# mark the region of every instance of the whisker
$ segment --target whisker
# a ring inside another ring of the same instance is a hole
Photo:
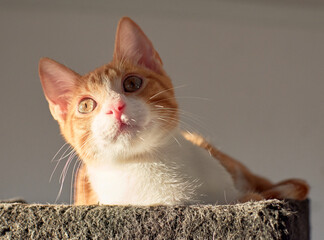
[[[178,122],[182,124],[183,125],[185,125],[185,127],[190,129],[194,132],[199,132],[197,131],[196,130],[196,129],[188,123],[185,122],[180,119],[178,119],[166,116],[163,116],[163,118],[161,117],[156,118],[158,119],[165,122],[170,123],[170,122],[173,123],[178,123]]]
[[[80,167],[81,162],[79,158],[75,161],[72,172],[71,184],[70,189],[70,203],[71,205],[73,201],[73,197],[74,191],[73,193],[74,185],[74,184],[76,180],[78,172],[79,167]],[[77,169],[76,167],[77,165]]]
[[[173,137],[176,142],[177,142],[180,147],[182,147],[182,146],[178,140],[174,135]]]
[[[209,130],[205,127],[203,126],[205,125],[203,121],[197,117],[197,118],[194,116],[187,116],[190,115],[186,112],[179,112],[181,119],[178,120],[180,124],[185,124],[186,126],[190,126],[191,128],[196,130],[197,128],[195,127],[194,126],[197,126],[198,128],[203,130],[208,132]],[[159,109],[152,112],[159,113],[157,114],[161,117],[170,119],[171,118],[175,120],[177,120],[176,119],[168,114],[169,113],[171,114],[175,112],[171,110],[164,111]],[[189,121],[195,125],[193,126],[190,124],[188,122],[182,121],[185,120]],[[169,111],[171,112],[168,112]],[[184,118],[186,119],[183,119]]]
[[[168,111],[173,112],[177,112],[185,114],[191,115],[198,118],[202,118],[202,117],[198,115],[191,112],[187,111],[183,109],[181,109],[169,107],[166,108],[166,107],[158,105],[154,105],[157,106],[159,106],[158,109],[154,109],[151,111],[161,112],[165,112],[163,111],[168,112]]]
[[[214,100],[207,98],[199,97],[187,96],[187,97],[185,96],[183,97],[173,97],[161,99],[157,101],[152,102],[151,104],[155,104],[166,100],[177,99],[194,99],[208,101],[212,102]]]
[[[55,202],[56,204],[58,200],[61,195],[63,188],[64,183],[67,171],[70,165],[70,164],[74,158],[74,156],[77,154],[73,153],[68,159],[64,167],[59,180],[60,185],[60,189],[56,199]]]
[[[183,87],[185,87],[188,85],[184,84],[182,85],[181,85],[167,89],[161,91],[155,94],[148,99],[150,100],[159,95],[165,92],[176,89]]]
[[[154,112],[163,115],[161,114],[165,114],[165,115],[169,113],[173,114],[176,113],[180,115],[180,117],[183,117],[189,120],[198,125],[201,124],[203,125],[203,122],[198,115],[193,114],[188,112],[182,111],[180,109],[179,113],[177,110],[170,109],[165,111],[158,109],[160,110],[155,110],[151,111]]]
[[[73,160],[75,155],[71,155],[65,165],[60,177],[59,183],[60,182],[61,184],[60,193],[59,191],[58,197],[60,196],[62,191],[66,176],[66,175],[68,171],[68,169],[70,165]]]
[[[54,203],[55,204],[57,204],[57,202],[59,198],[61,195],[63,187],[63,184],[61,184],[60,187],[59,192]]]
[[[204,123],[203,118],[202,118],[198,115],[187,111],[175,108],[165,108],[163,109],[153,109],[152,112],[160,114],[166,114],[170,113],[172,114],[176,113],[181,117],[183,117],[189,120],[198,125],[204,125]]]
[[[51,182],[53,176],[60,162],[61,161],[58,161],[55,166],[53,171],[52,172],[52,173],[49,179],[49,182]]]
[[[51,176],[50,181],[58,165],[64,158],[68,157],[67,161],[66,162],[62,171],[59,179],[60,187],[58,194],[55,201],[56,204],[61,195],[63,188],[66,176],[68,172],[69,167],[77,154],[77,153],[71,146],[66,150],[65,150],[61,157],[58,161]],[[92,137],[86,141],[81,145],[80,150],[82,150],[87,143],[94,138]],[[74,164],[74,166],[72,172],[72,178],[73,180],[73,175],[75,171],[76,162],[77,164],[79,157]],[[72,149],[68,154],[64,155],[69,149]],[[70,201],[71,199],[71,191],[70,193]],[[87,135],[88,137],[89,133],[85,135],[86,137]]]
[[[85,188],[85,184],[86,176],[84,173],[83,178],[83,182],[82,180],[83,184],[83,187],[82,185],[83,191],[83,197],[84,203],[86,203],[86,199]]]
[[[80,148],[80,151],[83,151],[86,145],[90,142],[96,137],[92,136],[93,137],[90,137],[87,141],[86,140]],[[88,157],[90,153],[91,152],[87,152],[86,150],[85,154],[85,158],[89,158]]]
[[[52,163],[56,157],[60,152],[68,143],[64,143],[54,156],[51,161]]]
[[[69,156],[74,150],[70,145],[63,153],[59,159],[53,161],[58,161],[58,162]],[[66,152],[68,151],[71,150],[68,154],[65,155]]]
[[[164,106],[160,105],[153,105],[156,107],[160,108],[164,108]]]
[[[72,154],[74,151],[70,145],[69,148],[66,149],[62,155],[60,159],[54,161],[57,161],[56,166],[55,164],[54,170],[53,170],[49,180],[50,183],[56,170],[61,161],[65,158]],[[69,150],[72,149],[67,155],[63,156],[68,150]]]

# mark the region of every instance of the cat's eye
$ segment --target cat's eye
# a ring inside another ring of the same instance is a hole
[[[84,114],[92,112],[95,108],[96,107],[96,103],[93,99],[89,98],[87,98],[83,99],[79,104],[78,109],[79,112]]]
[[[128,76],[123,82],[123,87],[125,92],[134,92],[141,88],[143,80],[140,78],[136,76]]]

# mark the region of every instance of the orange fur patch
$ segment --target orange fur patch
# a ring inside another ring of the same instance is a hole
[[[309,190],[309,186],[305,181],[298,179],[291,179],[283,181],[277,184],[273,184],[268,180],[262,177],[255,175],[248,170],[244,165],[233,158],[225,154],[213,146],[209,143],[202,137],[198,135],[193,133],[183,132],[183,136],[189,141],[196,145],[205,149],[216,159],[218,160],[231,175],[237,187],[243,184],[244,188],[239,190],[246,192],[246,195],[239,200],[242,202],[253,200],[270,199],[284,199],[286,198],[299,200],[303,200],[307,197]]]

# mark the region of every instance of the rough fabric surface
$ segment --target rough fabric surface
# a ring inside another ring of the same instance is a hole
[[[301,202],[291,201],[267,200],[269,201],[251,202],[241,204],[216,206],[208,205],[140,207],[130,206],[108,206],[102,205],[82,206],[60,205],[48,205],[13,203],[0,203],[0,239],[309,239],[308,200]]]

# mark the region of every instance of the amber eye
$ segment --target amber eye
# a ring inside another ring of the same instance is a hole
[[[79,112],[84,114],[92,112],[95,108],[96,107],[96,103],[93,99],[89,98],[87,98],[83,99],[79,104],[78,109]]]
[[[138,90],[142,85],[142,79],[136,76],[130,76],[126,78],[123,83],[123,87],[125,92],[134,92]]]

